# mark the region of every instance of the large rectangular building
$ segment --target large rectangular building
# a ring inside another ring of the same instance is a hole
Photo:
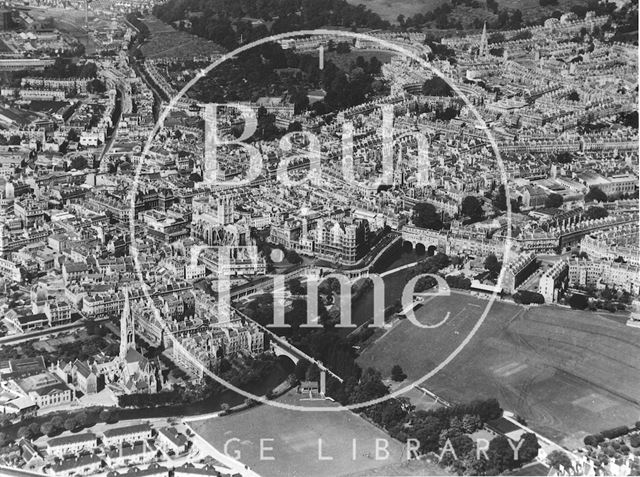
[[[536,270],[538,266],[535,255],[530,252],[528,253],[524,253],[509,262],[506,266],[503,283],[503,289],[506,293],[513,294],[522,283]]]
[[[539,281],[539,292],[544,298],[546,303],[551,303],[557,301],[557,291],[565,288],[568,280],[568,265],[564,260],[560,260],[544,272]]]
[[[74,455],[84,450],[93,450],[97,445],[97,436],[92,433],[82,433],[73,435],[53,438],[47,441],[47,453],[51,456],[62,457],[66,455]]]
[[[143,441],[152,437],[152,427],[147,423],[143,423],[112,429],[108,429],[104,431],[102,441],[105,446],[117,446],[126,443],[132,443],[140,441]]]

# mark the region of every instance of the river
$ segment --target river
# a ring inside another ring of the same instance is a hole
[[[361,325],[373,317],[374,292],[374,288],[368,288],[352,305],[352,321],[357,325]],[[403,290],[406,283],[405,278],[408,270],[403,270],[384,277],[384,288],[385,308],[394,304],[396,300],[401,299]],[[423,259],[425,255],[419,255],[412,251],[404,251],[395,257],[392,261],[388,260],[383,266],[378,265],[378,273],[388,270],[391,270],[416,261]]]
[[[203,401],[144,409],[124,409],[119,411],[121,419],[143,419],[174,416],[188,416],[209,413],[220,410],[223,402],[232,407],[244,403],[245,397],[230,390],[226,390]],[[280,357],[275,367],[264,380],[245,386],[246,391],[256,395],[264,395],[285,380],[293,370],[293,363],[286,358]],[[352,304],[352,316],[355,324],[360,325],[373,317],[373,308],[374,288],[369,288]],[[384,278],[385,308],[391,305],[401,297],[405,282],[406,270],[389,275]],[[383,263],[378,264],[379,271],[391,270],[406,264],[414,262],[424,257],[424,255],[418,255],[413,251],[409,252],[403,251],[388,259]]]

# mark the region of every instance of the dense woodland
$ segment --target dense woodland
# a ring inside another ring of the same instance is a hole
[[[385,86],[375,77],[379,74],[382,63],[374,56],[368,61],[359,55],[346,70],[338,68],[332,61],[326,61],[322,71],[318,66],[318,58],[310,54],[302,54],[282,49],[277,43],[268,43],[254,48],[242,54],[235,60],[223,63],[194,85],[190,94],[199,101],[212,102],[255,100],[262,96],[277,96],[286,95],[294,103],[297,114],[309,108],[307,93],[315,89],[322,89],[327,93],[324,101],[317,102],[310,108],[320,114],[360,104],[373,94],[386,91]]]

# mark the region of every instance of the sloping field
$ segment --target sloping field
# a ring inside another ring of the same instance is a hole
[[[222,53],[223,49],[218,45],[214,43],[183,31],[177,30],[153,16],[149,16],[142,20],[149,29],[150,35],[150,39],[142,46],[141,50],[145,58],[153,59],[164,58],[190,58],[202,56],[210,56],[216,54]]]
[[[425,387],[448,400],[461,402],[479,398],[497,397],[503,407],[524,417],[529,425],[543,434],[569,447],[579,447],[584,435],[616,426],[635,422],[640,414],[640,331],[595,314],[550,307],[539,307],[525,310],[512,304],[497,302],[475,337],[446,368],[425,383]],[[450,297],[438,297],[426,303],[416,314],[421,322],[438,322],[448,310],[450,317],[446,324],[436,330],[422,330],[405,321],[364,351],[359,361],[362,366],[371,366],[388,371],[394,363],[400,364],[411,379],[419,378],[429,371],[457,346],[479,317],[486,302],[467,295],[455,293]]]

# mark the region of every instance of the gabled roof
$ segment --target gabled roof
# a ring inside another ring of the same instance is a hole
[[[60,437],[56,437],[48,440],[46,445],[51,448],[52,447],[63,446],[71,444],[79,443],[96,441],[97,439],[96,435],[90,432],[84,433]]]
[[[152,429],[148,423],[141,423],[138,424],[116,428],[114,429],[108,429],[103,432],[104,437],[110,438],[111,437],[121,436],[136,433],[140,433],[149,431]]]
[[[94,455],[84,455],[74,458],[66,459],[59,463],[52,466],[52,470],[57,473],[90,465],[94,464],[101,463],[101,457]]]
[[[74,363],[74,367],[75,367],[78,373],[79,373],[85,378],[89,377],[92,373],[92,371],[89,366],[85,363],[77,359]]]

